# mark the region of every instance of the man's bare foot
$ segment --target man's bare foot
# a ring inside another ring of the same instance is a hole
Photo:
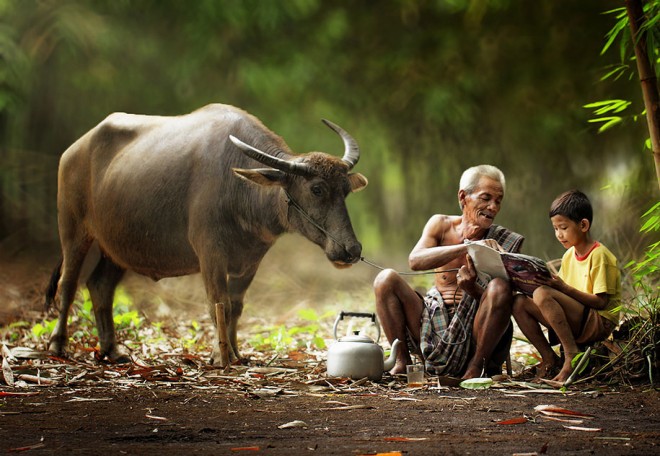
[[[482,373],[483,370],[478,368],[472,368],[468,367],[468,369],[465,373],[460,379],[464,380],[481,377]]]
[[[407,361],[400,362],[397,360],[394,367],[388,372],[393,375],[402,374],[406,374],[406,365],[408,364],[412,364],[412,360],[405,362]]]

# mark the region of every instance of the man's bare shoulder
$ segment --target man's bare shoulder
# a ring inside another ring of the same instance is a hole
[[[424,235],[429,243],[432,238],[434,245],[445,245],[457,243],[456,228],[461,222],[462,218],[458,216],[435,214],[428,221],[424,230]]]
[[[434,228],[442,230],[445,230],[452,226],[458,225],[461,221],[461,216],[451,215],[436,214],[431,216],[427,223],[427,228]]]

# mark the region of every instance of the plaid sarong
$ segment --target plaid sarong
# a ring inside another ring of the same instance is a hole
[[[467,366],[472,345],[472,332],[474,319],[479,302],[466,293],[458,304],[446,307],[439,292],[434,286],[428,292],[424,300],[424,308],[422,314],[420,336],[420,347],[427,372],[438,375],[461,376]],[[518,253],[525,237],[496,225],[492,225],[484,239],[495,239],[506,251]],[[485,288],[488,282],[478,278],[476,283]]]

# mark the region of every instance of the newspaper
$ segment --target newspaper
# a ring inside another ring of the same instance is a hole
[[[478,272],[489,276],[492,278],[502,278],[510,281],[513,288],[531,297],[533,292],[539,285],[538,280],[541,278],[550,278],[551,276],[547,266],[545,262],[539,258],[524,254],[507,252],[500,252],[486,245],[476,242],[470,242],[467,246],[468,252]]]

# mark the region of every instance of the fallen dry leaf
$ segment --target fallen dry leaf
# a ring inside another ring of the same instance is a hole
[[[8,449],[7,452],[22,452],[34,449],[37,449],[45,447],[44,441],[44,437],[42,436],[39,443],[34,444],[22,447],[12,448]]]
[[[582,419],[573,419],[559,418],[554,416],[544,415],[545,416],[540,416],[544,419],[567,423],[572,424],[581,424],[585,421]]]
[[[299,420],[295,420],[278,426],[279,429],[283,429],[299,427],[308,427],[307,423],[303,421]]]
[[[529,420],[525,417],[515,417],[517,418],[506,419],[508,420],[497,421],[496,424],[503,425],[509,425],[522,424],[527,422]]]
[[[3,358],[5,358],[9,361],[15,362],[17,360],[11,352],[3,342],[2,346],[1,351]]]
[[[2,364],[2,370],[3,376],[5,383],[9,386],[14,386],[14,376],[11,368],[8,361],[7,357],[3,357]]]
[[[340,410],[346,410],[367,409],[372,409],[376,407],[360,404],[357,405],[348,405],[344,406],[332,407],[320,408],[319,410],[323,411]]]
[[[564,425],[565,428],[568,429],[581,431],[592,432],[600,432],[603,430],[600,428],[593,428],[574,426],[568,426]]]
[[[75,397],[75,395],[72,399],[65,401],[68,402],[88,402],[107,401],[111,401],[114,399],[109,397],[105,398],[91,398]]]
[[[0,391],[0,397],[13,397],[28,396],[32,396],[40,394],[39,392],[6,392]]]
[[[404,442],[421,441],[428,440],[428,438],[420,438],[400,437],[385,437],[384,439],[385,441],[396,442]]]
[[[586,414],[570,410],[560,407],[553,405],[539,405],[535,407],[536,411],[546,415],[553,416],[564,416],[566,415],[579,417],[584,418],[592,418],[593,415]]]
[[[562,388],[564,385],[565,387],[565,382],[552,380],[548,379],[538,379],[542,382],[546,384],[555,388]]]
[[[40,385],[54,385],[58,383],[58,381],[49,378],[27,374],[20,374],[16,377],[20,380],[33,383]]]
[[[230,448],[230,451],[238,452],[239,451],[259,451],[261,447],[257,446],[251,446],[249,447],[238,447]]]
[[[356,456],[402,456],[402,453],[399,451],[395,451],[391,452],[380,453],[360,454]]]

